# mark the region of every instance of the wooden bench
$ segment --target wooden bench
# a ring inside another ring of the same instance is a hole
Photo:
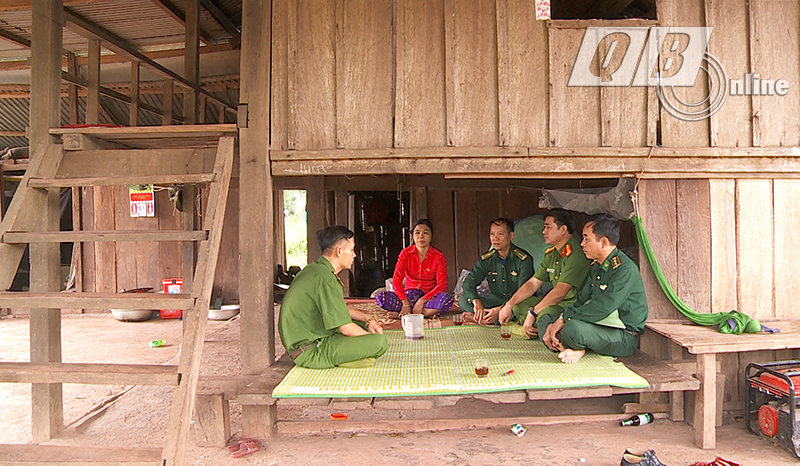
[[[720,333],[716,328],[696,325],[683,321],[655,321],[647,321],[647,328],[667,338],[677,345],[687,349],[689,353],[697,355],[696,373],[700,383],[700,391],[695,401],[694,412],[696,435],[696,444],[703,449],[715,449],[716,442],[717,390],[724,390],[724,386],[718,388],[716,372],[717,354],[734,353],[752,351],[794,349],[800,348],[800,321],[792,321],[788,320],[765,322],[769,327],[781,329],[779,333],[772,334],[768,333],[733,335]]]
[[[265,438],[271,437],[274,433],[290,434],[324,432],[336,430],[380,432],[407,432],[448,429],[484,428],[521,422],[519,416],[513,419],[497,418],[475,419],[414,419],[402,420],[392,419],[355,422],[325,421],[277,421],[277,406],[279,400],[271,396],[272,391],[294,365],[289,358],[284,357],[262,375],[230,377],[200,377],[196,402],[195,437],[198,444],[209,446],[223,446],[231,436],[228,415],[228,401],[236,399],[240,404],[262,408],[255,410],[256,415],[243,420],[243,436]],[[475,399],[498,403],[524,403],[529,400],[557,400],[583,398],[609,397],[614,395],[665,392],[678,392],[700,390],[700,381],[644,353],[637,351],[634,355],[620,360],[629,368],[647,380],[650,387],[632,388],[606,386],[566,389],[519,390],[495,393],[437,396],[364,398],[354,399],[324,399],[326,404],[336,405],[336,410],[347,410],[351,404],[355,410],[362,405],[379,409],[428,409],[453,406],[462,399]],[[566,422],[617,421],[629,416],[628,414],[583,415],[581,421],[576,421],[574,416],[549,416],[524,418],[525,423],[530,425]],[[301,402],[314,403],[321,399],[311,398]]]

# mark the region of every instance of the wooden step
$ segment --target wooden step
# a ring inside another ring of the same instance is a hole
[[[82,293],[66,292],[56,293],[0,292],[0,307],[13,308],[85,309],[174,309],[189,310],[194,306],[196,297],[185,294],[141,293]]]
[[[114,465],[137,466],[163,466],[162,452],[160,449],[131,449],[95,447],[84,447],[45,445],[6,445],[0,445],[0,465],[35,465],[39,466],[58,465],[107,466]]]
[[[214,182],[216,178],[215,173],[198,173],[194,174],[181,174],[159,175],[107,177],[65,178],[29,178],[28,182],[28,186],[34,188],[60,188],[84,186],[103,186],[156,184],[160,185],[177,184],[186,184],[207,183]]]
[[[48,243],[57,242],[61,243],[80,242],[132,241],[166,242],[171,241],[204,241],[208,239],[208,230],[170,230],[148,231],[124,230],[112,230],[110,231],[69,231],[47,232],[8,232],[2,235],[2,243]]]
[[[180,382],[177,365],[144,365],[110,364],[56,363],[0,362],[0,383],[67,383],[101,385],[142,385],[175,386]]]

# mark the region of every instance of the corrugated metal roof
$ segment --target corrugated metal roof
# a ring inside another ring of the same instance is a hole
[[[24,131],[28,125],[30,110],[29,98],[8,98],[6,99],[0,99],[0,130],[5,131]],[[0,136],[0,150],[7,147],[28,146],[28,139],[24,137],[8,136]]]
[[[151,0],[104,0],[79,4],[68,5],[70,10],[101,26],[144,51],[153,50],[168,44],[178,44],[182,47],[186,30],[183,25],[159,7]],[[31,9],[3,11],[0,20],[0,28],[6,30],[31,41],[31,26],[32,22]],[[209,11],[201,7],[200,27],[212,44],[227,42],[232,37]],[[88,47],[88,40],[64,27],[63,38],[64,49],[80,55],[86,55]],[[217,5],[240,30],[242,0],[215,0]],[[0,60],[18,59],[28,57],[30,53],[29,49],[17,46],[7,41],[0,41]],[[173,4],[180,12],[185,12],[186,0],[173,0]]]
[[[25,131],[29,123],[30,111],[30,103],[28,98],[2,98],[0,102],[0,131]],[[129,104],[101,95],[101,102],[105,112],[101,111],[99,117],[99,124],[130,125]],[[161,125],[161,115],[140,108],[138,126],[156,126]],[[28,146],[28,138],[15,136],[0,136],[0,150],[9,147]],[[162,108],[163,95],[158,93],[145,93],[140,95],[140,102],[156,108]],[[232,102],[238,102],[238,89],[229,89],[212,93],[214,96]],[[218,107],[212,102],[207,105],[205,121],[209,123],[217,123],[219,119]],[[173,96],[173,115],[181,115],[183,111],[183,94],[176,92]],[[69,102],[67,98],[61,98],[61,117],[62,125],[69,125]],[[85,124],[86,104],[86,97],[78,97],[78,124]],[[236,116],[230,110],[225,113],[226,123],[236,123]]]

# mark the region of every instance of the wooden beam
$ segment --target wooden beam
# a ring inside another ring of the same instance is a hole
[[[178,230],[140,231],[142,230],[124,231],[119,230],[107,231],[81,231],[35,232],[7,232],[2,235],[2,242],[9,243],[66,242],[90,242],[113,241],[206,241],[209,233],[205,230],[186,231]]]
[[[131,80],[130,93],[131,91],[130,99],[129,126],[138,126],[139,100],[139,89],[140,69],[139,62],[131,62]]]
[[[279,421],[277,425],[278,433],[282,435],[293,435],[315,433],[354,432],[386,433],[409,432],[422,432],[448,430],[461,430],[499,428],[506,428],[512,424],[517,423],[527,426],[544,426],[564,424],[582,424],[598,422],[612,423],[627,419],[631,415],[623,414],[600,414],[578,415],[496,417],[490,418],[458,419],[406,419],[355,421]],[[665,418],[666,416],[657,412],[655,418]]]
[[[1,307],[18,308],[71,309],[77,308],[84,309],[191,309],[195,302],[195,298],[185,294],[129,293],[90,293],[46,292],[39,293],[25,292],[0,292],[0,303]]]
[[[31,41],[25,38],[18,35],[12,33],[3,29],[0,29],[0,39],[4,39],[10,42],[21,46],[27,48],[31,48]]]
[[[53,465],[53,460],[57,460],[59,464],[79,464],[83,466],[102,466],[119,465],[142,466],[161,466],[163,463],[160,450],[139,448],[135,449],[107,448],[103,447],[40,445],[7,445],[0,445],[0,463],[17,465],[26,464]]]
[[[107,48],[131,61],[138,61],[146,65],[156,73],[166,78],[175,80],[179,84],[189,89],[195,88],[191,81],[176,73],[151,59],[138,50],[131,44],[125,40],[67,8],[65,8],[64,13],[67,23],[67,28],[78,34],[90,39],[102,40]],[[199,91],[215,101],[236,111],[236,106],[217,97],[205,90],[199,88]]]
[[[121,141],[129,140],[150,139],[197,138],[201,137],[216,140],[224,134],[237,134],[236,124],[217,124],[215,125],[193,125],[171,126],[149,126],[120,128],[104,127],[62,128],[54,128],[50,130],[50,134],[54,135],[77,134],[83,134],[101,139]]]
[[[30,106],[30,133],[31,163],[46,169],[56,167],[61,153],[56,148],[54,139],[49,133],[49,128],[61,126],[60,84],[63,43],[62,36],[62,0],[33,0],[31,9],[32,21],[31,74],[32,96]],[[31,391],[31,429],[33,442],[38,443],[49,441],[63,429],[63,396],[61,383],[32,384]],[[61,331],[60,312],[46,309],[40,309],[33,303],[30,321],[30,361],[36,363],[61,362]],[[19,209],[31,209],[33,217],[28,219],[41,230],[59,230],[59,191],[53,190],[22,194],[18,188],[17,195],[28,201],[9,209],[9,214],[2,224],[7,227],[21,219]],[[43,244],[30,247],[30,290],[38,292],[51,292],[60,290],[60,250],[57,244]],[[6,267],[13,267],[15,258],[18,266],[20,257],[9,250],[10,261],[5,263]]]
[[[232,37],[229,43],[231,47],[235,49],[239,47],[241,43],[241,35],[239,30],[235,25],[216,4],[214,0],[201,0],[202,4],[207,10]]]
[[[99,385],[138,385],[171,386],[178,385],[179,377],[176,365],[151,365],[51,363],[0,362],[0,383],[69,383]]]
[[[100,78],[100,39],[92,39],[89,41],[88,52],[89,61],[88,70],[86,116],[85,120],[87,125],[99,124],[99,114]]]
[[[443,174],[453,177],[507,177],[510,172],[521,178],[530,177],[538,178],[579,176],[617,177],[623,174],[645,178],[797,178],[800,174],[800,147],[738,148],[703,147],[699,148],[614,148],[610,147],[514,148],[489,147],[439,148],[398,148],[354,150],[340,149],[313,151],[270,151],[274,176],[341,175],[367,175],[393,173]]]
[[[69,125],[78,125],[78,86],[72,83],[70,83],[68,87],[69,113]],[[77,58],[75,54],[71,52],[67,52],[68,66],[68,70],[65,74],[70,75],[77,76],[79,72],[78,71]],[[62,78],[65,73],[62,71]]]
[[[165,79],[163,82],[163,90],[162,113],[162,125],[167,126],[172,125],[173,115],[173,103],[174,81],[173,79]]]
[[[199,174],[148,175],[142,176],[136,176],[73,178],[30,178],[27,186],[35,188],[60,188],[82,186],[119,186],[129,184],[174,184],[207,183],[215,181],[215,175],[212,173],[203,173]]]
[[[183,114],[187,124],[194,124],[198,123],[198,107],[199,101],[198,97],[199,83],[199,29],[200,11],[199,0],[188,0],[186,3],[186,14],[184,48],[185,53],[184,58],[184,76],[190,85],[190,89],[184,95],[183,110]]]
[[[169,0],[152,0],[154,4],[155,4],[184,27],[186,24],[186,15],[181,11]],[[199,38],[207,44],[211,44],[213,42],[210,35],[205,31],[199,28]]]
[[[13,131],[4,130],[0,131],[0,136],[9,137],[27,137],[27,133],[24,131]]]

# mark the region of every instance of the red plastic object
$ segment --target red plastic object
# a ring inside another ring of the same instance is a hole
[[[789,387],[786,380],[767,372],[764,372],[758,377],[763,383],[782,391],[787,394],[789,393]],[[796,390],[800,387],[800,375],[795,375],[790,377]],[[784,373],[791,372],[797,372],[796,368],[788,369],[778,371]]]
[[[346,420],[348,419],[348,415],[345,413],[332,413],[331,415],[331,419],[334,420]]]
[[[163,293],[174,294],[180,294],[182,291],[182,279],[162,279]],[[182,318],[182,310],[178,309],[170,309],[166,310],[160,310],[160,318],[163,319]]]
[[[778,433],[779,421],[779,414],[777,409],[772,404],[765,404],[760,407],[758,413],[758,419],[761,430],[767,436],[773,437]]]

